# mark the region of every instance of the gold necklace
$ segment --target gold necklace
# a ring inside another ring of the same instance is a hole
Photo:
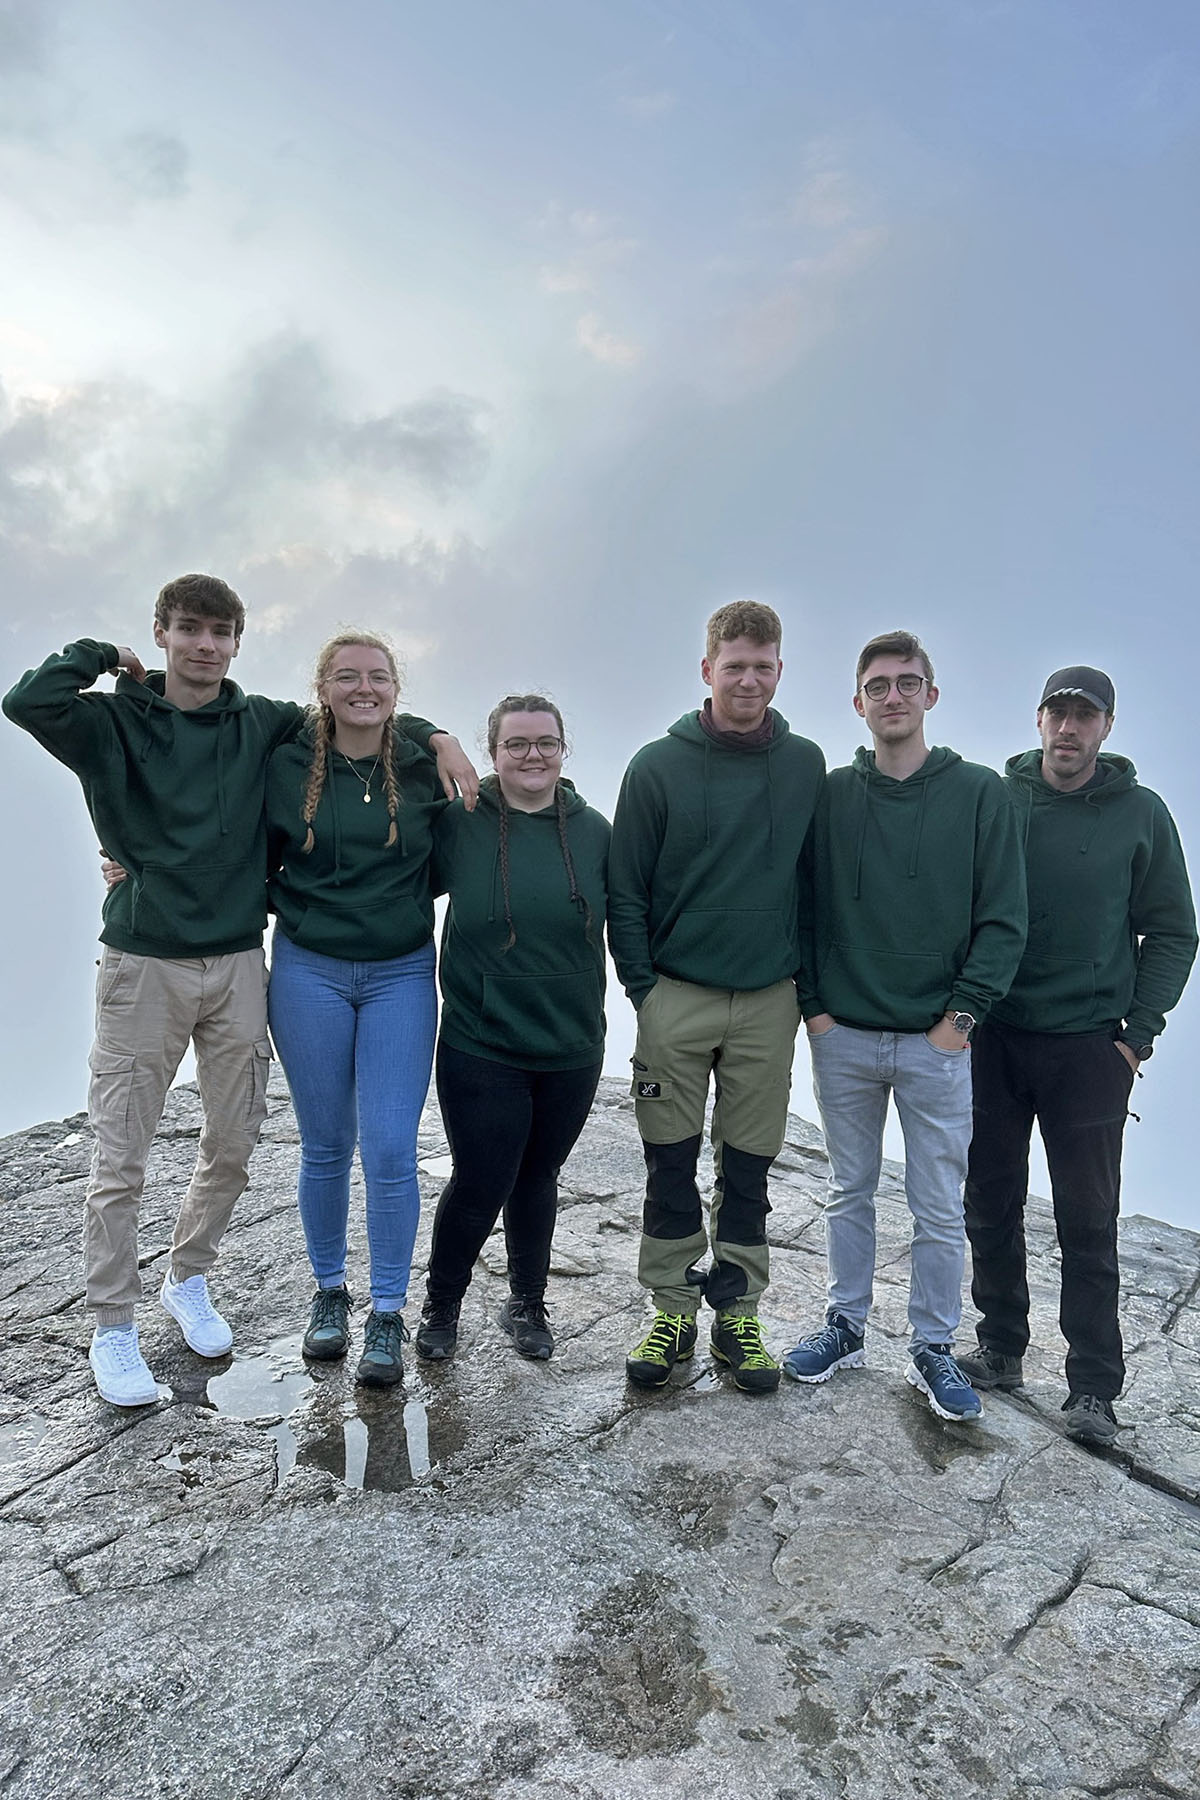
[[[381,752],[377,753],[368,775],[364,780],[354,763],[344,752],[339,752],[354,775],[364,786],[363,804],[371,804],[370,783],[379,764]]]

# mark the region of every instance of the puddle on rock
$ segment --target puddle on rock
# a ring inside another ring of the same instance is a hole
[[[274,1340],[265,1350],[235,1354],[230,1367],[207,1380],[205,1403],[223,1416],[258,1424],[275,1441],[278,1477],[281,1481],[297,1460],[297,1439],[288,1421],[313,1388],[313,1380],[300,1359],[300,1335]],[[177,1397],[193,1399],[192,1395],[179,1393]]]
[[[6,1473],[20,1467],[46,1434],[48,1423],[45,1419],[35,1414],[0,1426],[0,1473]]]
[[[397,1493],[428,1476],[434,1463],[463,1447],[468,1426],[455,1407],[438,1406],[432,1425],[424,1400],[394,1392],[354,1388],[351,1362],[321,1366],[315,1377],[301,1359],[299,1334],[272,1341],[265,1349],[236,1354],[227,1368],[209,1378],[203,1390],[174,1389],[174,1399],[213,1408],[221,1415],[256,1425],[275,1440],[279,1481],[296,1465],[326,1470],[352,1489]],[[177,1443],[160,1461],[164,1467],[187,1477],[188,1450]]]

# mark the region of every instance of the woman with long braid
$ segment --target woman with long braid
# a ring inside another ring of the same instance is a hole
[[[428,1360],[446,1359],[456,1348],[460,1307],[484,1242],[503,1210],[510,1291],[499,1320],[522,1356],[547,1358],[555,1347],[544,1304],[560,1171],[586,1120],[601,1071],[604,1036],[604,931],[610,826],[560,775],[565,747],[562,716],[554,703],[538,693],[506,696],[488,717],[488,749],[495,773],[483,781],[474,813],[454,801],[437,822],[434,884],[450,893],[439,964],[443,1004],[437,1055],[437,1093],[455,1167],[436,1210],[425,1304],[415,1346]]]
[[[301,1137],[298,1207],[317,1288],[302,1349],[309,1358],[336,1359],[348,1351],[351,1299],[345,1284],[350,1165],[357,1142],[365,1180],[372,1305],[356,1379],[371,1386],[388,1386],[402,1379],[403,1318],[419,1205],[416,1165],[417,1130],[430,1076],[436,1020],[432,902],[429,867],[435,821],[446,804],[433,760],[394,729],[399,675],[388,643],[370,632],[335,635],[319,653],[314,683],[317,701],[306,736],[272,754],[267,779],[267,815],[271,857],[270,902],[277,917],[268,994],[270,1028],[290,1086]]]

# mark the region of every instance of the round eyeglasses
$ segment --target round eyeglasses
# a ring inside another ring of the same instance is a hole
[[[875,701],[886,699],[894,686],[901,696],[909,698],[916,696],[927,682],[929,678],[912,674],[903,674],[893,679],[882,676],[874,677],[863,683],[860,692]]]
[[[556,736],[544,736],[533,740],[517,737],[501,741],[499,747],[506,751],[514,760],[522,760],[527,758],[532,750],[536,749],[543,759],[548,760],[560,754],[563,749],[563,740]]]

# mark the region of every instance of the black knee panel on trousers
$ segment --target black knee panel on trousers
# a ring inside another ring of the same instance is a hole
[[[647,1182],[643,1226],[646,1235],[666,1239],[686,1238],[702,1229],[702,1208],[696,1181],[696,1169],[703,1134],[697,1135],[673,1144],[659,1145],[643,1142],[647,1173]]]
[[[746,1245],[760,1245],[766,1243],[766,1218],[770,1208],[766,1178],[773,1158],[744,1152],[726,1143],[721,1146],[721,1195],[716,1236],[718,1241]]]

